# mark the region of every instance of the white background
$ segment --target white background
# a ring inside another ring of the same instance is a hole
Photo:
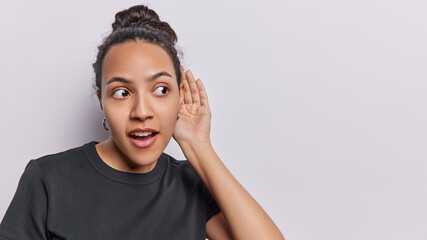
[[[427,70],[427,1],[362,0],[242,1],[151,0],[148,4],[177,31],[180,46],[184,52],[184,65],[202,79],[208,92],[212,113],[212,140],[215,150],[233,174],[269,214],[288,240],[335,239],[388,239],[427,240],[427,152]],[[20,177],[29,160],[78,146],[92,140],[104,141],[108,134],[101,128],[102,113],[92,89],[93,75],[91,63],[95,60],[96,48],[110,31],[115,12],[141,2],[137,1],[85,1],[1,1],[0,6],[0,117],[1,148],[0,189],[0,218],[4,214],[15,192]],[[173,139],[165,151],[178,159],[185,157]]]

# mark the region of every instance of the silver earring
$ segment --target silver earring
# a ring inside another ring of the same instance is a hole
[[[178,112],[178,114],[177,121],[180,117],[180,112]]]
[[[109,129],[106,125],[106,119],[104,116],[102,124],[105,130],[108,131],[109,131]]]

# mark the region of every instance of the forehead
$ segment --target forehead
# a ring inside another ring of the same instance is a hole
[[[102,66],[102,79],[108,79],[114,75],[121,74],[130,75],[135,78],[143,78],[148,75],[162,71],[166,71],[175,77],[173,64],[171,59],[167,52],[164,49],[157,45],[138,40],[118,44],[111,47],[104,58]]]

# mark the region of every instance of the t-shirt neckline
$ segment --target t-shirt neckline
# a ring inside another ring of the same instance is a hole
[[[134,173],[121,171],[113,168],[104,162],[99,155],[96,149],[95,145],[100,143],[96,141],[92,141],[83,145],[83,149],[86,156],[91,165],[101,174],[113,180],[124,183],[133,184],[143,185],[148,184],[153,182],[164,172],[165,168],[166,160],[163,153],[159,157],[155,166],[150,172],[144,173]]]

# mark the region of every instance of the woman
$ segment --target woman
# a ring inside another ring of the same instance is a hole
[[[117,13],[112,32],[100,46],[96,61],[93,65],[96,78],[97,95],[104,114],[103,126],[111,135],[105,142],[91,142],[70,150],[30,161],[21,177],[16,193],[0,225],[0,239],[203,239],[207,236],[211,239],[283,239],[282,234],[265,212],[231,174],[216,154],[210,142],[210,125],[211,115],[206,92],[200,79],[196,80],[190,70],[183,71],[175,48],[176,34],[166,22],[162,22],[154,11],[141,4]],[[188,161],[178,161],[163,152],[172,137],[177,141]]]

